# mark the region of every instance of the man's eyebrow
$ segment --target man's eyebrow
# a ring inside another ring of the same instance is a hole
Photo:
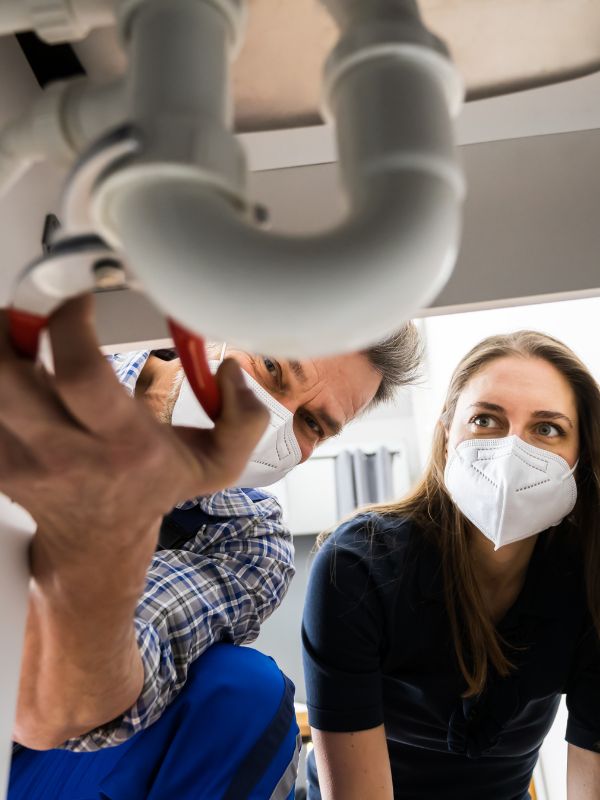
[[[333,418],[323,407],[311,410],[312,414],[317,417],[322,426],[326,429],[329,436],[337,436],[345,425]],[[307,384],[308,378],[301,362],[293,359],[288,359],[287,363],[289,367],[301,384]]]
[[[297,360],[289,359],[288,364],[290,368],[294,374],[303,385],[307,382],[307,377],[304,369],[301,363]]]
[[[574,428],[574,424],[568,416],[560,412],[554,411],[544,410],[534,411],[532,417],[539,418],[551,420],[556,420],[560,419],[565,420],[569,424],[571,428]]]

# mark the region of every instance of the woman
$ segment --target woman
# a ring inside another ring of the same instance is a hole
[[[484,340],[463,359],[453,376],[435,435],[430,463],[420,484],[406,500],[368,509],[342,524],[320,549],[312,569],[303,624],[306,682],[320,788],[313,764],[309,800],[455,800],[525,800],[540,746],[554,719],[561,693],[566,693],[569,712],[568,800],[600,799],[600,415],[600,391],[586,368],[568,348],[548,335],[525,331]]]

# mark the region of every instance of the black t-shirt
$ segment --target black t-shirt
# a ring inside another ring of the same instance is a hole
[[[510,646],[506,653],[516,668],[507,679],[491,673],[485,692],[475,698],[462,698],[467,686],[458,667],[444,600],[440,555],[436,546],[409,521],[369,513],[342,525],[325,543],[312,566],[303,621],[304,658],[310,725],[325,731],[359,731],[385,724],[396,799],[408,800],[524,800],[541,743],[553,723],[561,693],[566,693],[569,712],[566,741],[585,749],[600,751],[600,645],[587,608],[581,560],[563,528],[539,535],[520,596],[497,627]]]

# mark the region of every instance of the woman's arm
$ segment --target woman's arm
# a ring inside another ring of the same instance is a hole
[[[567,792],[568,800],[597,800],[600,796],[600,752],[597,753],[569,744],[568,749]]]
[[[323,800],[393,800],[393,792],[391,771],[384,726],[381,725],[372,729],[361,731],[342,733],[324,732],[312,728],[312,734],[315,750],[320,789]],[[580,797],[587,799],[587,794]]]

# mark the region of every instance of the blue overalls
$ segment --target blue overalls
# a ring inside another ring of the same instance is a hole
[[[156,722],[121,745],[91,753],[75,753],[63,750],[35,751],[19,746],[13,755],[8,800],[289,800],[293,798],[297,763],[298,733],[293,704],[294,686],[270,658],[250,648],[223,643],[211,646],[190,668],[185,686]],[[184,537],[190,538],[198,529],[198,508],[168,516],[161,532],[160,547],[173,547]]]

